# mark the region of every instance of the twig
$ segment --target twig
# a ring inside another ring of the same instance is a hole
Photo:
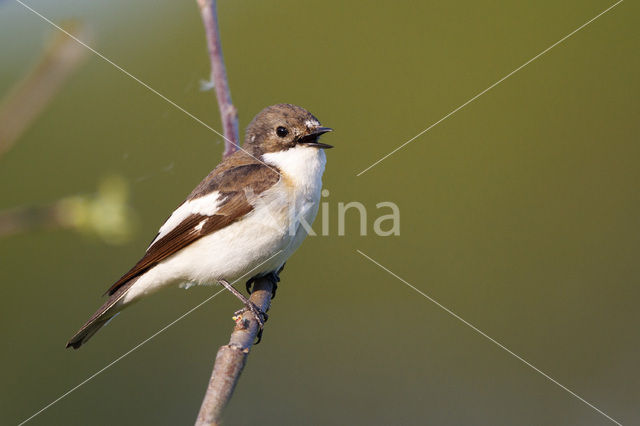
[[[196,426],[216,425],[220,423],[222,414],[232,395],[246,362],[250,350],[259,332],[259,324],[252,313],[248,312],[235,319],[236,325],[231,335],[229,344],[220,347],[217,353],[211,377],[196,422]],[[223,158],[232,154],[237,150],[239,141],[237,111],[232,102],[223,57],[218,25],[216,0],[197,0],[201,13],[205,30],[211,65],[211,79],[216,92],[225,138],[225,149]],[[270,279],[263,278],[255,280],[252,294],[249,299],[265,313],[270,308],[273,285]]]
[[[56,204],[49,206],[40,206],[18,207],[0,211],[0,238],[9,236],[34,229],[52,229],[69,227],[72,225],[63,219],[60,209]]]
[[[128,203],[129,193],[129,186],[125,179],[117,175],[111,175],[101,179],[96,192],[92,194],[67,196],[59,199],[49,205],[15,207],[0,211],[0,238],[6,237],[25,232],[37,230],[70,229],[84,234],[101,238],[105,242],[111,244],[121,244],[129,240],[133,232],[135,221],[133,210]]]
[[[229,156],[237,150],[239,141],[237,111],[232,103],[222,51],[217,15],[217,7],[216,0],[197,0],[201,13],[205,30],[211,65],[211,81],[215,87],[222,123],[225,140],[225,146],[224,157]]]
[[[229,344],[219,347],[210,381],[196,421],[196,426],[204,426],[219,425],[223,411],[231,397],[246,362],[247,357],[259,330],[259,325],[254,315],[250,312],[246,312],[240,318],[236,319],[236,324],[230,338]],[[249,300],[258,306],[263,312],[267,312],[270,306],[273,287],[271,280],[266,278],[260,278],[255,281],[254,288]]]
[[[57,32],[52,37],[38,61],[23,79],[19,81],[0,104],[0,156],[10,149],[20,136],[45,108],[58,92],[62,85],[87,57],[87,50],[62,33]],[[81,24],[76,21],[70,21],[62,26],[71,33],[87,38],[86,32]]]

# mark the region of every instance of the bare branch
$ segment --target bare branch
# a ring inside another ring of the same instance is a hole
[[[259,329],[259,325],[254,315],[250,312],[246,312],[241,317],[236,319],[236,324],[230,338],[229,344],[219,347],[209,384],[196,421],[196,426],[204,426],[219,425],[223,411],[231,397],[244,367],[250,350],[257,336]],[[270,279],[260,278],[255,281],[253,291],[249,300],[258,306],[263,312],[267,312],[270,307],[273,285]]]
[[[217,15],[217,4],[216,0],[197,0],[198,4],[200,8],[206,35],[211,65],[211,81],[215,87],[222,123],[225,140],[225,150],[223,156],[227,157],[237,150],[239,142],[237,110],[232,103],[221,46]]]
[[[259,330],[259,324],[252,313],[248,312],[235,319],[236,325],[231,335],[229,344],[220,347],[217,353],[213,370],[196,422],[196,426],[213,425],[218,425],[221,420],[222,414],[232,395],[246,362],[250,349],[257,337]],[[201,12],[207,40],[211,65],[211,80],[216,92],[225,138],[225,145],[224,158],[234,153],[238,148],[239,143],[237,110],[232,103],[222,52],[218,25],[216,0],[197,0]],[[270,307],[274,285],[269,279],[261,278],[255,281],[252,293],[249,300],[266,313]]]
[[[51,36],[47,46],[38,61],[22,80],[17,83],[6,97],[0,104],[0,156],[10,149],[20,136],[45,108],[55,96],[71,74],[80,66],[87,57],[87,50],[62,33],[57,32]],[[84,27],[78,21],[70,21],[62,26],[72,34],[87,37]]]
[[[69,227],[70,225],[61,216],[60,209],[55,205],[51,206],[33,207],[18,207],[0,211],[0,238],[9,236],[34,229],[51,229]]]
[[[96,192],[92,194],[67,196],[48,205],[34,206],[22,206],[0,211],[0,238],[36,230],[69,229],[87,235],[101,238],[105,242],[111,244],[121,244],[129,241],[135,226],[135,216],[133,210],[128,202],[130,189],[127,181],[119,175],[110,175],[101,179]]]

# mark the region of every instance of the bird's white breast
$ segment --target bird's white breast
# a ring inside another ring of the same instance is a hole
[[[285,151],[263,154],[263,160],[269,164],[278,167],[282,175],[281,181],[288,192],[289,200],[289,212],[288,216],[289,224],[289,232],[291,239],[288,246],[283,250],[287,259],[300,245],[308,233],[300,223],[302,219],[310,226],[315,219],[318,209],[322,186],[322,176],[326,163],[326,156],[324,150],[300,145]]]
[[[322,185],[321,180],[326,161],[325,152],[320,149],[309,147],[297,147],[285,151],[263,155],[263,161],[280,169],[281,178],[274,186],[259,194],[245,193],[254,209],[244,217],[228,226],[199,239],[158,264],[141,276],[123,299],[123,303],[127,303],[166,285],[183,282],[193,282],[199,284],[213,284],[220,279],[232,281],[246,275],[245,279],[277,270],[301,244],[307,234],[301,224],[302,220],[311,225],[317,214]],[[207,215],[215,214],[219,205],[218,192],[212,193],[181,205],[161,228],[158,238],[166,234],[190,214],[197,213]]]
[[[299,145],[288,150],[264,154],[262,158],[268,164],[278,167],[282,174],[284,179],[290,179],[294,192],[298,195],[319,200],[322,183],[322,176],[326,162],[326,158],[324,150],[316,148]]]

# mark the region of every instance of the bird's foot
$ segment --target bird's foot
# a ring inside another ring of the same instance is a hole
[[[277,271],[273,271],[264,276],[266,278],[270,280],[273,283],[271,299],[275,299],[276,293],[280,280],[279,273],[284,269],[284,265]],[[251,278],[246,282],[246,289],[249,295],[253,292],[253,286],[255,282],[258,277],[255,276]]]
[[[255,318],[258,324],[259,328],[257,335],[257,340],[254,344],[259,344],[262,338],[263,331],[264,325],[268,319],[268,315],[261,309],[251,301],[247,301],[244,308],[239,310],[234,313],[234,320],[238,321],[246,312],[251,312]]]
[[[266,278],[270,280],[272,283],[272,292],[271,297],[272,301],[275,298],[278,286],[278,284],[280,281],[279,272],[273,271],[267,275]]]
[[[252,293],[252,288],[257,278],[255,275],[254,277],[252,277],[246,282],[245,287],[246,285],[246,290],[249,295]]]
[[[261,339],[263,327],[268,318],[267,314],[233,287],[228,281],[222,279],[217,281],[222,285],[238,298],[243,303],[245,307],[240,310],[235,312],[233,318],[236,322],[240,320],[242,314],[246,312],[251,312],[257,320],[259,326],[258,339],[258,344]]]

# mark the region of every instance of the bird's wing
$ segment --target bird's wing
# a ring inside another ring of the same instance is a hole
[[[130,280],[144,273],[163,260],[202,237],[220,230],[240,219],[254,209],[246,194],[259,194],[277,183],[280,178],[278,172],[267,166],[259,163],[249,163],[215,170],[203,180],[187,199],[167,220],[141,260],[129,271],[106,291],[110,296]]]

